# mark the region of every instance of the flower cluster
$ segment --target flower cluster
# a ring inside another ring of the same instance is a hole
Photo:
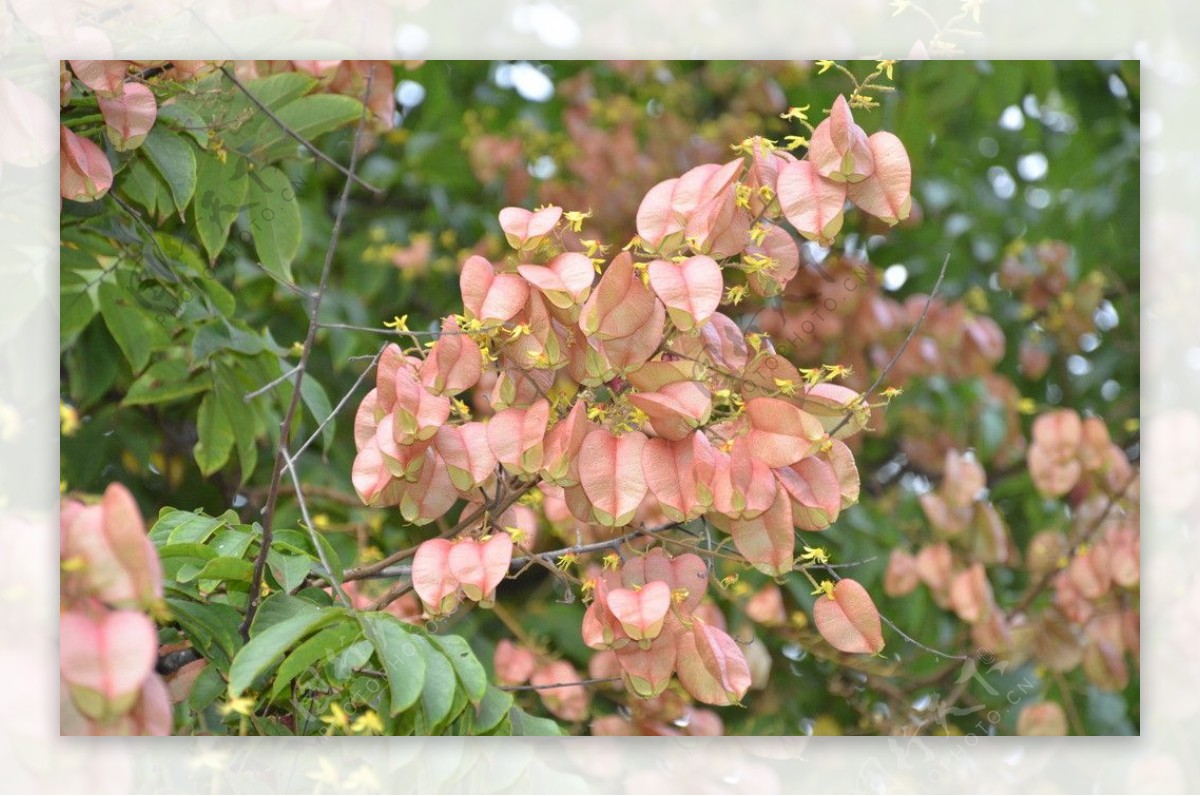
[[[172,727],[171,698],[166,684],[154,670],[159,646],[157,632],[148,612],[160,612],[163,593],[161,565],[133,496],[121,484],[111,484],[99,503],[88,505],[74,499],[63,500],[60,513],[61,559],[60,670],[62,690],[62,735],[170,735]]]
[[[767,296],[780,293],[799,268],[799,247],[784,222],[802,237],[828,244],[840,230],[847,200],[891,224],[909,213],[910,166],[902,144],[887,132],[866,136],[841,97],[817,127],[806,159],[798,159],[762,137],[745,140],[733,161],[701,165],[651,188],[637,210],[637,236],[609,259],[609,245],[582,237],[587,214],[555,207],[503,209],[498,220],[513,254],[499,262],[471,255],[460,272],[463,313],[446,317],[431,345],[387,346],[378,360],[376,385],[358,408],[353,486],[367,505],[397,506],[406,521],[420,526],[445,515],[459,499],[491,511],[512,511],[502,496],[539,483],[546,511],[563,508],[578,538],[651,523],[685,523],[702,518],[727,534],[743,560],[771,577],[794,570],[795,529],[822,530],[859,497],[855,459],[842,439],[860,430],[870,409],[856,392],[829,382],[835,373],[807,379],[760,334],[745,332],[720,306],[739,303],[749,292]],[[736,702],[748,686],[745,662],[729,636],[691,615],[703,595],[705,581],[629,575],[628,582],[593,577],[595,593],[583,631],[590,645],[615,649],[631,691],[645,697],[660,693],[675,671],[694,697],[717,704]],[[450,612],[464,598],[487,605],[509,566],[514,542],[503,532],[513,523],[499,515],[460,537],[422,543],[413,564],[414,585],[430,616]],[[849,583],[825,600],[838,616],[828,628],[859,617]],[[875,653],[883,645],[876,629],[854,628],[854,647]],[[478,421],[458,395],[473,388],[483,393]],[[704,575],[699,558],[675,558],[675,567]]]

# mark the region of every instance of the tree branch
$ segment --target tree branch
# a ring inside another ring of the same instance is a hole
[[[280,426],[280,435],[263,518],[260,548],[254,564],[246,614],[239,630],[242,638],[248,640],[250,627],[262,598],[262,586],[266,562],[273,538],[273,525],[280,484],[285,463],[290,460],[288,453],[291,433],[302,395],[302,386],[309,358],[313,348],[318,327],[318,314],[327,286],[344,219],[348,208],[350,191],[354,184],[353,174],[357,164],[361,137],[369,111],[364,98],[363,113],[359,120],[353,140],[349,168],[343,170],[347,176],[338,204],[319,282],[310,311],[308,329],[299,360],[292,396]],[[373,68],[367,82],[368,93],[373,79]],[[222,68],[232,81],[238,82],[223,66]]]

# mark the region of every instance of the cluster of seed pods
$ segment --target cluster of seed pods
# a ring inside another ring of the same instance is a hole
[[[806,381],[764,336],[744,331],[722,308],[749,292],[778,294],[800,267],[795,235],[829,244],[840,228],[847,200],[892,224],[908,215],[911,174],[902,144],[888,133],[864,134],[841,97],[815,131],[807,159],[798,159],[758,137],[738,145],[740,156],[725,164],[705,164],[651,188],[636,215],[637,237],[610,258],[603,244],[580,237],[586,215],[555,207],[502,210],[498,221],[514,253],[498,263],[472,255],[459,274],[464,312],[443,319],[431,345],[387,346],[378,359],[375,387],[359,405],[353,485],[368,506],[397,506],[405,521],[420,526],[441,517],[460,501],[497,510],[503,494],[535,484],[592,537],[610,538],[651,523],[687,523],[701,518],[728,536],[745,562],[772,577],[793,572],[796,529],[822,531],[858,498],[859,480],[852,454],[842,439],[859,431],[869,410],[854,391],[831,383]],[[598,578],[583,634],[593,646],[614,647],[630,690],[647,697],[660,693],[674,671],[695,697],[718,704],[736,701],[744,690],[744,660],[727,635],[690,615],[703,594],[704,580],[682,585],[667,577],[613,581]],[[445,614],[465,599],[488,605],[513,558],[512,520],[499,516],[457,538],[422,543],[413,562],[413,584],[429,615]],[[852,651],[878,652],[883,640],[850,581],[823,597],[818,625],[848,631]],[[475,388],[478,420],[459,396]]]
[[[60,515],[61,569],[60,659],[62,735],[169,735],[172,727],[171,699],[165,681],[154,671],[159,647],[157,630],[148,612],[156,611],[163,597],[162,568],[134,498],[123,485],[111,484],[99,502],[88,505],[74,499],[63,499]]]

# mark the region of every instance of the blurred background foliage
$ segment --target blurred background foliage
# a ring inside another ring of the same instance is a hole
[[[819,539],[839,561],[863,561],[854,571],[888,618],[927,645],[960,653],[973,648],[960,619],[935,605],[924,588],[892,600],[879,587],[891,549],[914,549],[936,538],[917,496],[938,483],[946,449],[971,450],[987,468],[990,497],[1017,551],[1038,531],[1068,524],[1071,512],[1034,491],[1022,459],[1032,415],[1063,405],[1103,418],[1115,440],[1136,460],[1139,374],[1139,79],[1137,62],[913,61],[894,65],[894,92],[878,95],[881,107],[855,116],[868,133],[888,129],[903,141],[913,161],[914,217],[889,232],[850,213],[841,251],[814,253],[806,288],[772,305],[746,306],[744,322],[783,317],[772,334],[799,365],[854,364],[848,385],[864,390],[889,348],[862,328],[861,298],[825,290],[849,267],[875,297],[920,305],[949,255],[941,302],[951,311],[992,318],[1003,339],[979,368],[933,325],[913,341],[929,361],[898,368],[885,385],[903,389],[856,452],[865,498]],[[807,62],[561,62],[396,63],[394,126],[374,128],[359,173],[384,194],[354,191],[309,371],[307,409],[294,438],[305,439],[352,385],[386,337],[333,324],[374,328],[405,314],[412,329],[431,329],[459,304],[457,267],[469,253],[499,254],[504,247],[496,216],[503,206],[552,203],[592,213],[584,232],[618,248],[634,234],[633,215],[647,188],[698,163],[731,159],[730,145],[756,133],[778,141],[805,131],[780,116],[791,106],[809,106],[814,121],[852,84],[842,74]],[[284,282],[312,288],[320,269],[342,175],[286,144],[271,159],[294,187],[302,237],[288,275],[265,267],[253,239],[255,205],[243,208],[211,268],[191,217],[158,207],[135,183],[137,156],[121,163],[111,200],[63,206],[62,475],[65,489],[99,493],[114,479],[130,486],[149,517],[165,506],[259,517],[288,385],[244,398],[291,369],[307,325],[307,305]],[[902,699],[934,701],[961,670],[889,633],[883,658],[858,663],[815,652],[812,631],[794,623],[763,637],[775,665],[769,686],[748,696],[747,709],[721,710],[728,733],[891,732],[890,697],[877,675],[899,661],[910,684]],[[369,559],[425,538],[391,511],[362,509],[350,484],[353,409],[361,390],[299,464],[316,521],[346,562]],[[1076,672],[1064,686],[1027,666],[970,686],[977,702],[1005,710],[997,732],[1013,733],[1017,713],[1002,702],[1007,679],[1036,681],[1030,695],[1072,700],[1089,735],[1138,732],[1138,677],[1122,689],[1102,691]],[[588,653],[578,637],[580,606],[557,603],[553,581],[535,571],[500,590],[528,630],[585,667]],[[509,634],[489,611],[461,617],[456,628],[487,662],[496,639]],[[1013,605],[1031,580],[1016,564],[989,570],[999,605]],[[68,301],[103,268],[116,268],[115,287],[78,313]],[[215,453],[196,427],[203,411],[217,418],[218,404],[230,431]],[[346,162],[353,132],[345,125],[316,139],[323,150]],[[839,321],[812,335],[802,321],[825,304]],[[180,138],[198,133],[181,110],[164,122]],[[721,598],[732,609],[757,583],[752,575]],[[806,583],[785,596],[791,612],[811,605]],[[296,504],[284,499],[278,512],[281,528],[299,523]],[[969,731],[980,715],[950,717],[941,731]],[[860,77],[876,67],[865,62],[842,64]],[[961,339],[964,326],[946,325],[945,334]],[[730,629],[744,625],[733,608]]]

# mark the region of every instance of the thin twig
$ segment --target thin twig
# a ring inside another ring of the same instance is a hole
[[[310,436],[296,451],[292,458],[297,458],[312,444],[325,428],[340,412],[348,402],[368,375],[376,366],[380,357],[385,349],[381,348],[374,356],[368,366],[359,376],[355,382],[329,414],[317,427]]]
[[[341,602],[348,608],[353,608],[352,602],[342,587],[338,579],[334,574],[319,538],[318,533],[309,514],[306,502],[294,464],[294,460],[284,452],[285,465],[289,473],[295,489],[295,494],[303,520],[319,560],[324,570],[323,576],[328,580]]]
[[[618,677],[611,677],[607,678],[596,678],[569,682],[535,685],[530,684],[520,685],[505,685],[497,686],[499,690],[508,691],[544,690],[575,686],[587,686],[611,683],[614,682],[620,682],[622,678]]]
[[[942,284],[951,255],[947,253],[936,281],[928,296],[919,318],[910,330],[904,341],[875,381],[833,429],[829,433],[829,437],[833,436],[851,420],[859,408],[866,405],[871,396],[880,385],[905,351],[907,347],[921,326]]]
[[[300,370],[300,366],[298,365],[259,388],[244,395],[243,399],[245,403],[249,403],[255,398],[268,392],[294,375]]]
[[[383,191],[358,177],[351,168],[346,168],[320,150],[313,144],[291,128],[252,93],[248,89],[226,66],[222,65],[220,69],[227,78],[262,112],[286,134],[306,148],[319,160],[333,167],[346,176],[347,180],[358,184],[377,196],[382,195]],[[368,94],[363,97],[364,113],[363,119],[368,114],[367,99]],[[373,68],[368,80],[368,93],[373,74]],[[355,142],[356,154],[359,136],[356,131]]]
[[[302,395],[302,385],[309,357],[313,348],[318,327],[317,318],[327,286],[344,219],[348,208],[350,192],[354,184],[353,174],[358,162],[359,147],[368,112],[364,96],[364,107],[353,138],[348,175],[339,200],[319,282],[310,311],[308,329],[300,356],[292,397],[280,426],[280,436],[263,518],[260,549],[255,560],[245,618],[239,628],[242,638],[248,640],[250,627],[262,598],[261,590],[267,557],[272,543],[274,516],[284,466],[289,457],[290,436]],[[368,93],[373,79],[373,68],[367,82]],[[223,69],[233,80],[232,75]]]

